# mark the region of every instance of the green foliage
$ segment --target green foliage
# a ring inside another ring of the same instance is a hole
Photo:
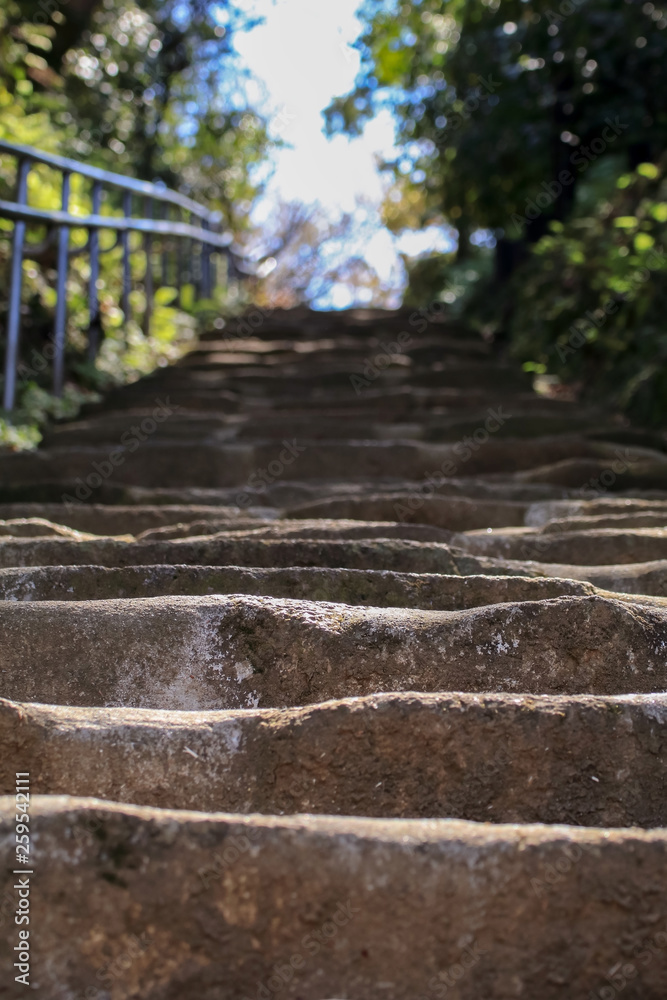
[[[667,417],[667,339],[663,321],[665,302],[662,247],[666,246],[667,192],[658,163],[667,145],[667,109],[662,98],[667,82],[667,15],[644,0],[419,0],[413,2],[366,0],[360,11],[364,29],[358,43],[362,66],[353,92],[334,101],[327,114],[329,132],[358,133],[366,120],[385,107],[395,115],[398,156],[386,165],[395,179],[383,215],[393,232],[437,222],[458,227],[460,267],[466,269],[468,255],[476,256],[468,240],[476,229],[490,230],[496,239],[496,269],[480,273],[479,283],[457,298],[467,319],[489,335],[513,339],[513,350],[530,371],[573,381],[593,396],[607,398],[639,419],[654,421]],[[418,303],[444,297],[455,277],[452,260],[431,258],[409,265],[408,301]],[[577,347],[572,348],[572,324],[578,324]]]
[[[85,0],[67,5],[35,0],[0,0],[0,138],[61,154],[149,181],[160,180],[219,211],[224,223],[236,233],[246,228],[250,205],[262,186],[261,172],[270,144],[264,122],[248,105],[233,48],[234,34],[254,24],[237,6],[205,0]],[[77,381],[67,386],[66,399],[81,401],[85,392],[136,378],[179,357],[196,336],[200,321],[225,307],[225,295],[205,305],[195,303],[192,286],[184,288],[180,306],[173,288],[158,289],[148,336],[142,329],[146,304],[142,284],[147,263],[140,234],[131,234],[133,288],[130,317],[121,313],[121,251],[112,232],[103,233],[98,293],[104,339],[96,367],[86,362],[89,264],[86,252],[72,254],[68,277],[67,372]],[[35,431],[2,430],[0,443],[19,448],[36,440],[36,425],[65,416],[61,401],[45,401],[50,380],[49,351],[53,325],[55,249],[44,228],[30,226],[25,257],[19,398],[14,424],[24,421]],[[61,208],[60,174],[40,165],[30,172],[29,204],[46,209]],[[82,216],[91,212],[91,183],[73,176],[69,211]],[[12,199],[15,188],[15,160],[0,155],[0,198]],[[10,257],[12,224],[0,220],[0,272],[6,274]],[[101,213],[118,216],[122,210],[118,193],[107,189]],[[85,248],[85,230],[71,232],[72,250]],[[0,321],[6,308],[5,293],[0,292]],[[170,248],[154,241],[155,254]],[[0,324],[0,352],[5,332]]]
[[[468,313],[480,285],[490,280],[493,263],[492,253],[488,249],[478,248],[470,257],[458,262],[454,253],[442,254],[434,253],[414,259],[403,258],[408,276],[408,285],[404,297],[404,305],[419,307],[430,301],[437,301],[447,304],[449,316],[458,317]],[[437,289],[437,294],[433,294],[433,289]]]
[[[552,223],[552,232],[540,240],[515,278],[515,311],[512,322],[513,353],[534,371],[537,365],[565,381],[581,383],[594,398],[608,398],[642,422],[659,422],[667,412],[667,332],[664,325],[667,297],[667,178],[654,164],[643,164],[634,172],[620,177],[616,194],[596,215],[576,218],[566,225]]]
[[[607,118],[620,121],[621,131],[605,143],[605,154],[643,150],[643,159],[653,159],[667,144],[667,111],[661,98],[667,79],[667,17],[652,18],[640,0],[579,0],[564,17],[552,0],[424,0],[415,4],[366,0],[360,13],[366,28],[357,44],[363,63],[354,92],[333,102],[328,111],[329,131],[358,131],[365,120],[383,107],[392,108],[400,153],[391,168],[428,195],[422,221],[442,217],[451,222],[509,232],[512,215],[524,216],[526,204],[563,170],[570,170],[575,178],[545,216],[564,219],[571,208],[573,195],[593,162],[580,152],[601,136]]]

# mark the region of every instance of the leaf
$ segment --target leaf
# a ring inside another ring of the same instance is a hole
[[[633,216],[620,216],[614,219],[614,224],[617,228],[628,229],[637,227],[639,223],[637,218]]]
[[[154,298],[156,305],[167,306],[171,304],[176,298],[178,294],[177,290],[175,288],[165,287],[160,287],[155,293]]]
[[[650,249],[655,243],[654,237],[647,233],[638,233],[634,239],[634,248],[639,252]]]
[[[638,174],[649,179],[656,179],[659,175],[659,169],[655,164],[646,162],[638,165],[636,169]]]

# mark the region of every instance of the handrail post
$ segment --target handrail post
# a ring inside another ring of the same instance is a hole
[[[130,231],[124,230],[121,235],[121,243],[123,256],[122,269],[122,282],[121,307],[124,314],[124,320],[126,324],[129,320],[131,315],[130,310],[131,273],[130,250]],[[130,218],[132,214],[132,193],[126,190],[123,195],[123,214],[126,219]]]
[[[99,254],[99,229],[90,229],[89,236],[90,270],[89,287],[89,314],[88,353],[89,361],[94,362],[98,352],[101,335],[101,323],[99,305],[99,295],[97,285],[100,271]],[[99,180],[93,183],[92,198],[92,215],[99,215],[101,211],[102,195],[102,184]]]
[[[191,239],[191,261],[192,259],[191,279],[193,287],[193,296],[195,302],[201,297],[202,291],[201,283],[202,281],[202,263],[201,244],[199,244],[199,253],[197,250],[197,240]],[[191,213],[191,223],[195,224],[201,221]]]
[[[150,233],[146,233],[144,241],[146,264],[144,281],[145,303],[145,310],[143,320],[143,332],[147,338],[150,334],[150,330],[153,306],[153,281],[152,258],[152,238]],[[153,219],[153,199],[147,198],[145,202],[145,215],[146,219]]]
[[[183,304],[184,265],[183,258],[183,245],[186,239],[178,238],[176,241],[176,275],[177,303],[180,308]]]
[[[16,378],[20,333],[23,257],[26,227],[26,222],[17,220],[14,225],[12,248],[10,291],[8,308],[6,355],[5,361],[3,406],[6,411],[12,411],[15,402]],[[17,202],[20,205],[27,205],[28,176],[31,168],[30,159],[21,157],[18,164]]]
[[[57,279],[54,342],[55,350],[53,365],[53,392],[56,397],[60,397],[63,393],[65,370],[65,363],[67,300],[67,283],[69,256],[69,226],[61,225],[58,232]],[[70,178],[70,171],[64,171],[62,177],[62,211],[67,212],[69,208]]]
[[[202,243],[201,250],[201,291],[202,297],[206,300],[210,299],[211,295],[211,265],[209,244]],[[210,224],[207,219],[203,219],[201,225],[204,230],[210,230]]]
[[[166,234],[161,237],[161,284],[165,287],[169,286],[169,248],[168,237]],[[163,202],[161,216],[164,221],[169,221],[169,205]]]

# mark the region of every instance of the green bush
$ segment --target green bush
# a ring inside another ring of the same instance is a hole
[[[513,278],[510,329],[513,355],[522,361],[526,370],[556,375],[564,382],[579,384],[584,394],[594,399],[604,399],[643,423],[657,423],[667,417],[667,330],[664,319],[667,307],[667,180],[664,169],[648,163],[619,178],[615,193],[593,215],[575,218],[566,224],[552,223],[550,234],[542,237]]]

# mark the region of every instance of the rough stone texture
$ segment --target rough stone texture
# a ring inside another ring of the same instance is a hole
[[[282,707],[380,691],[506,691],[520,693],[613,694],[667,690],[667,608],[632,605],[600,597],[565,597],[535,602],[492,605],[461,612],[439,612],[390,608],[384,609],[248,596],[155,598],[132,601],[0,603],[0,625],[6,641],[0,655],[4,695],[15,700],[78,705],[107,705],[198,710],[215,708]]]
[[[311,566],[368,569],[391,569],[403,572],[424,572],[457,573],[456,563],[448,546],[443,543],[425,543],[403,539],[272,539],[234,538],[224,534],[182,539],[129,542],[111,539],[98,539],[82,542],[71,542],[66,539],[0,539],[0,568],[21,566],[82,565],[118,566],[160,564],[181,564],[223,566],[230,565],[266,567]]]
[[[184,522],[160,528],[151,529],[141,534],[138,539],[142,541],[204,536],[223,533],[232,538],[308,538],[329,539],[394,538],[414,540],[447,542],[454,537],[454,533],[435,526],[423,524],[408,524],[392,521],[337,519],[300,519],[294,520],[284,518],[268,524],[259,524],[253,521],[237,523],[226,521],[204,521]]]
[[[15,771],[30,771],[34,861],[31,985],[48,1000],[495,1000],[663,1000],[667,995],[667,435],[630,426],[613,413],[533,392],[529,377],[502,358],[502,350],[434,311],[349,310],[329,315],[300,308],[228,319],[180,362],[110,394],[72,423],[52,427],[37,454],[0,454],[0,790],[12,794]],[[0,827],[4,885],[0,890],[0,998],[27,995],[13,980],[15,808],[8,798]],[[153,420],[157,400],[169,401],[167,419]]]
[[[546,532],[534,533],[528,528],[520,528],[497,531],[473,532],[452,539],[453,544],[473,554],[516,560],[539,560],[546,563],[554,563],[584,565],[599,565],[636,563],[654,559],[667,559],[667,528],[637,528],[633,529],[593,528],[578,531]]]
[[[0,795],[13,790],[14,774],[10,762],[19,759],[30,773],[33,793],[90,795],[155,807],[248,813],[312,813],[399,817],[449,817],[486,822],[517,823],[559,823],[595,826],[667,826],[667,696],[577,697],[423,694],[374,695],[300,708],[197,713],[26,705],[0,700]]]
[[[521,996],[560,1000],[565,995],[585,997],[621,964],[633,962],[635,971],[628,997],[662,1000],[667,992],[667,967],[663,960],[667,899],[667,837],[664,832],[578,830],[568,827],[478,825],[446,820],[416,821],[324,817],[244,818],[236,815],[159,811],[83,798],[33,798],[33,818],[43,858],[57,858],[57,864],[43,864],[34,903],[35,936],[34,981],[47,997],[81,995],[89,986],[112,985],[114,1000],[233,1000],[258,997],[271,990],[277,970],[295,961],[278,995],[309,1000],[333,997],[404,1000],[431,994],[452,969],[462,1000],[491,996],[503,1000]],[[5,800],[2,829],[5,868],[13,850],[14,802]],[[11,983],[10,951],[1,956],[3,981]],[[12,983],[6,997],[24,997],[26,988]],[[10,889],[14,876],[8,876],[2,889]]]
[[[241,519],[246,522],[251,516],[246,512],[240,512],[238,507],[230,507],[199,505],[179,506],[162,505],[146,506],[136,505],[132,506],[85,503],[68,504],[50,503],[0,504],[0,518],[14,520],[18,517],[43,518],[53,523],[93,534],[110,536],[129,533],[135,536],[149,529],[173,525],[188,519],[202,521],[220,521],[224,519],[234,523]]]
[[[541,600],[566,595],[580,596],[596,594],[595,588],[588,583],[566,579],[512,576],[488,576],[400,573],[387,570],[330,569],[315,567],[276,569],[171,565],[149,565],[104,568],[99,566],[67,566],[0,569],[0,599],[15,601],[73,601],[182,595],[242,594],[344,603],[352,606],[399,607],[429,610],[452,611],[511,601]],[[664,599],[641,596],[615,595],[622,599],[661,604]]]

